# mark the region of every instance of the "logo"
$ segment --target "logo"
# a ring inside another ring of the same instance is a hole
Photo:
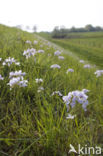
[[[88,155],[92,154],[95,155],[99,155],[103,152],[102,151],[101,147],[96,146],[94,147],[89,147],[86,145],[83,147],[82,148],[80,144],[78,144],[78,151],[76,150],[72,144],[70,144],[70,149],[68,153],[72,153],[72,152],[80,155],[77,156],[84,155],[90,154]]]
[[[70,148],[71,148],[68,153],[74,152],[72,153],[77,153],[77,152],[74,147],[74,146],[70,144]]]

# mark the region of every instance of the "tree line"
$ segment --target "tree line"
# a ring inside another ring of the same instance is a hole
[[[80,32],[78,33],[83,32],[96,32],[103,31],[103,28],[99,26],[97,26],[95,27],[90,24],[87,25],[83,28],[77,28],[73,27],[69,29],[64,27],[65,26],[60,27],[60,29],[57,25],[53,30],[52,33],[52,37],[55,38],[68,38],[68,36],[71,32],[72,33]]]

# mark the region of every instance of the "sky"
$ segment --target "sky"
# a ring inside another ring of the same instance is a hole
[[[13,26],[22,25],[22,29],[27,29],[26,26],[30,27],[31,30],[34,25],[38,26],[37,27],[37,31],[52,31],[55,26],[64,26],[67,28],[71,28],[72,26],[79,27],[83,27],[88,24],[92,24],[94,26],[99,26],[103,27],[103,0],[0,0],[0,24],[4,24],[9,26]]]

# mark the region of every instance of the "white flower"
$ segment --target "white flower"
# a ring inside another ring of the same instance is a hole
[[[50,95],[53,96],[56,94],[60,95],[58,96],[63,96],[60,91],[55,91]]]
[[[23,79],[23,77],[14,77],[11,79],[10,80],[8,84],[10,86],[10,90],[11,89],[16,86],[22,87],[26,87],[28,82],[28,81]]]
[[[2,59],[3,58],[0,58],[0,62]]]
[[[99,77],[103,74],[103,70],[97,70],[94,74],[97,76],[95,77]]]
[[[91,65],[87,64],[83,66],[85,67],[83,68],[91,68]]]
[[[60,60],[64,60],[64,57],[62,56],[58,56],[58,57]]]
[[[68,69],[66,73],[68,74],[68,72],[74,72],[74,69],[70,69],[72,68]]]
[[[4,67],[5,65],[9,66],[14,63],[14,64],[19,66],[21,64],[18,62],[13,58],[10,58],[10,57],[6,59],[5,60],[2,64]]]
[[[69,92],[67,96],[63,96],[63,100],[67,107],[67,110],[69,110],[70,105],[72,109],[76,104],[77,103],[78,103],[82,104],[82,108],[86,111],[86,108],[88,104],[88,99],[87,101],[88,97],[85,93],[89,91],[85,89],[81,90],[83,91],[78,91],[78,90],[70,92]]]
[[[31,42],[32,41],[28,40],[24,43],[31,44]]]
[[[4,79],[0,74],[0,80],[4,80]]]
[[[44,80],[40,78],[39,80],[38,78],[34,80],[36,80],[36,83],[44,82],[42,81]]]
[[[10,85],[10,87],[14,87],[12,86],[17,85],[20,80],[20,77],[15,77],[17,78],[13,78],[9,81],[8,85]]]
[[[58,50],[55,52],[54,53],[55,56],[58,56],[62,53]]]
[[[26,87],[28,82],[27,80],[22,80],[19,82],[19,86],[22,87]]]
[[[25,71],[24,74],[20,69],[19,71],[11,72],[10,71],[9,76],[10,80],[8,84],[10,87],[10,91],[13,87],[17,86],[22,87],[26,87],[28,82],[27,80],[23,80],[25,79],[22,77],[26,75]]]
[[[26,51],[25,49],[23,55],[26,56],[27,59],[32,56],[34,56],[37,52],[35,51],[37,50],[33,48],[29,49],[29,47]]]
[[[38,53],[44,53],[44,50],[38,50]]]
[[[72,97],[72,93],[70,92],[67,96],[63,96],[63,100],[67,106],[69,105]],[[71,94],[71,95],[70,96],[70,94]]]
[[[39,87],[37,92],[39,93],[40,92],[44,90],[45,89],[41,86],[42,87]]]
[[[86,62],[83,60],[78,61],[81,63],[82,63]]]
[[[9,74],[9,78],[16,77],[21,77],[26,75],[26,73],[21,71],[20,69],[19,71],[11,72]]]
[[[55,68],[53,69],[57,68],[60,69],[61,67],[57,64],[53,64],[53,66],[52,64],[50,68]]]
[[[75,115],[67,114],[69,115],[65,118],[68,119],[73,119],[77,116]]]

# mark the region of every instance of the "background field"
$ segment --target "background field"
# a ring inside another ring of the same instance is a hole
[[[69,33],[68,35],[68,39],[52,39],[50,34],[42,33],[40,33],[40,35],[46,38],[59,45],[65,49],[73,52],[82,59],[84,59],[90,61],[92,63],[93,63],[102,68],[103,66],[103,32],[90,32],[88,33]]]
[[[0,26],[0,57],[3,59],[0,63],[0,73],[4,78],[4,80],[0,80],[0,155],[3,156],[69,156],[76,156],[73,154],[67,154],[70,149],[70,144],[72,144],[77,150],[78,144],[90,146],[98,146],[103,147],[103,80],[103,76],[97,78],[94,73],[97,69],[97,67],[93,67],[88,69],[83,68],[84,64],[79,63],[79,59],[77,59],[71,55],[64,53],[65,49],[73,50],[73,51],[78,57],[90,60],[90,61],[99,66],[102,67],[102,61],[103,57],[102,50],[102,37],[92,38],[75,39],[61,40],[51,40],[54,42],[65,48],[64,50],[48,41],[37,36],[37,34],[28,33],[15,28],[11,28],[1,25]],[[75,108],[69,110],[69,114],[70,113],[77,116],[73,119],[65,119],[68,115],[67,109],[65,104],[61,97],[57,95],[51,96],[52,93],[59,90],[63,95],[63,96],[68,94],[68,92],[85,89],[91,90],[87,93],[89,102],[86,113],[78,102]],[[17,71],[21,70],[26,73],[25,79],[28,80],[28,86],[24,88],[21,88],[17,86],[10,90],[10,88],[7,84],[9,81],[9,73],[12,71]],[[35,57],[31,57],[27,60],[23,54],[24,50],[26,50],[29,48],[34,48],[37,50],[41,49],[45,51],[44,53],[38,53]],[[3,61],[10,56],[14,58],[20,62],[20,66],[11,65],[10,67],[2,65]],[[54,56],[54,52],[58,50],[62,51],[62,55],[66,59],[61,60],[56,56]],[[51,69],[50,66],[54,64],[58,64],[62,67],[59,69]],[[43,78],[43,83],[37,84],[35,80],[37,78]],[[68,68],[73,68],[75,72],[66,74]],[[45,89],[38,93],[38,89],[41,85]],[[31,40],[31,44],[26,43],[27,40]],[[38,43],[34,45],[34,40],[38,41]]]

